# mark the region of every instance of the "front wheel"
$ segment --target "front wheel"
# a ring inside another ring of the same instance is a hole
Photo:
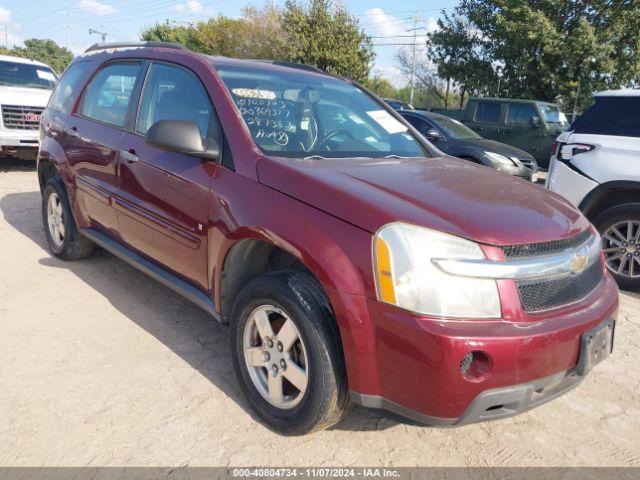
[[[621,205],[608,209],[597,216],[593,222],[602,237],[602,246],[607,268],[614,277],[621,288],[632,291],[640,291],[640,204],[635,203]]]
[[[341,419],[348,405],[348,392],[342,351],[334,317],[323,292],[313,278],[302,272],[289,270],[262,275],[245,286],[235,302],[232,314],[232,349],[236,374],[247,399],[262,421],[273,430],[286,435],[299,435],[329,427]]]

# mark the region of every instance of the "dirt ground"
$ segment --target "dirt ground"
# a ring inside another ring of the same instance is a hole
[[[227,329],[217,324],[198,308],[104,251],[84,261],[66,263],[53,258],[46,249],[40,213],[40,197],[33,165],[0,161],[0,376],[0,466],[482,466],[640,466],[640,377],[637,364],[640,351],[640,295],[622,294],[614,355],[596,368],[582,384],[567,395],[523,415],[504,420],[450,429],[420,427],[402,423],[362,409],[354,409],[344,422],[330,430],[300,438],[285,438],[274,434],[253,419],[236,383],[230,360]]]

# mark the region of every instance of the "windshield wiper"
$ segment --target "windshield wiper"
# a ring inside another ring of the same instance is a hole
[[[414,157],[406,156],[400,156],[396,154],[391,154],[384,157],[382,158],[387,159],[407,159],[412,158]]]
[[[320,155],[315,154],[302,158],[305,160],[326,160],[327,158]]]

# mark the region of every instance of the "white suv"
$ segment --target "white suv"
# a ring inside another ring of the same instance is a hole
[[[0,55],[0,111],[1,115],[0,132],[0,156],[10,155],[27,160],[35,160],[39,143],[39,126],[42,113],[47,104],[57,80],[54,71],[44,63],[16,57]]]
[[[595,104],[576,120],[569,130],[560,135],[553,150],[546,187],[565,197],[581,209],[601,233],[603,250],[607,266],[623,289],[640,291],[640,90],[616,90],[602,92],[595,95]]]

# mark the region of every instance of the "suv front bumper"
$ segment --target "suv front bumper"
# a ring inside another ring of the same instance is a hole
[[[363,372],[359,372],[358,387],[352,388],[351,395],[353,401],[366,407],[387,410],[421,423],[433,425],[459,425],[511,416],[538,406],[561,395],[577,385],[591,369],[582,366],[584,353],[581,341],[585,334],[616,317],[618,304],[617,286],[607,274],[600,285],[579,303],[536,316],[535,320],[526,322],[498,321],[453,321],[415,316],[393,306],[369,300],[367,308],[375,324],[376,335],[373,365],[366,380]],[[469,351],[483,351],[491,361],[491,369],[487,375],[477,379],[466,379],[461,372],[461,361]]]
[[[0,127],[0,147],[11,150],[11,149],[19,147],[26,148],[38,148],[39,144],[39,130],[8,130]]]

